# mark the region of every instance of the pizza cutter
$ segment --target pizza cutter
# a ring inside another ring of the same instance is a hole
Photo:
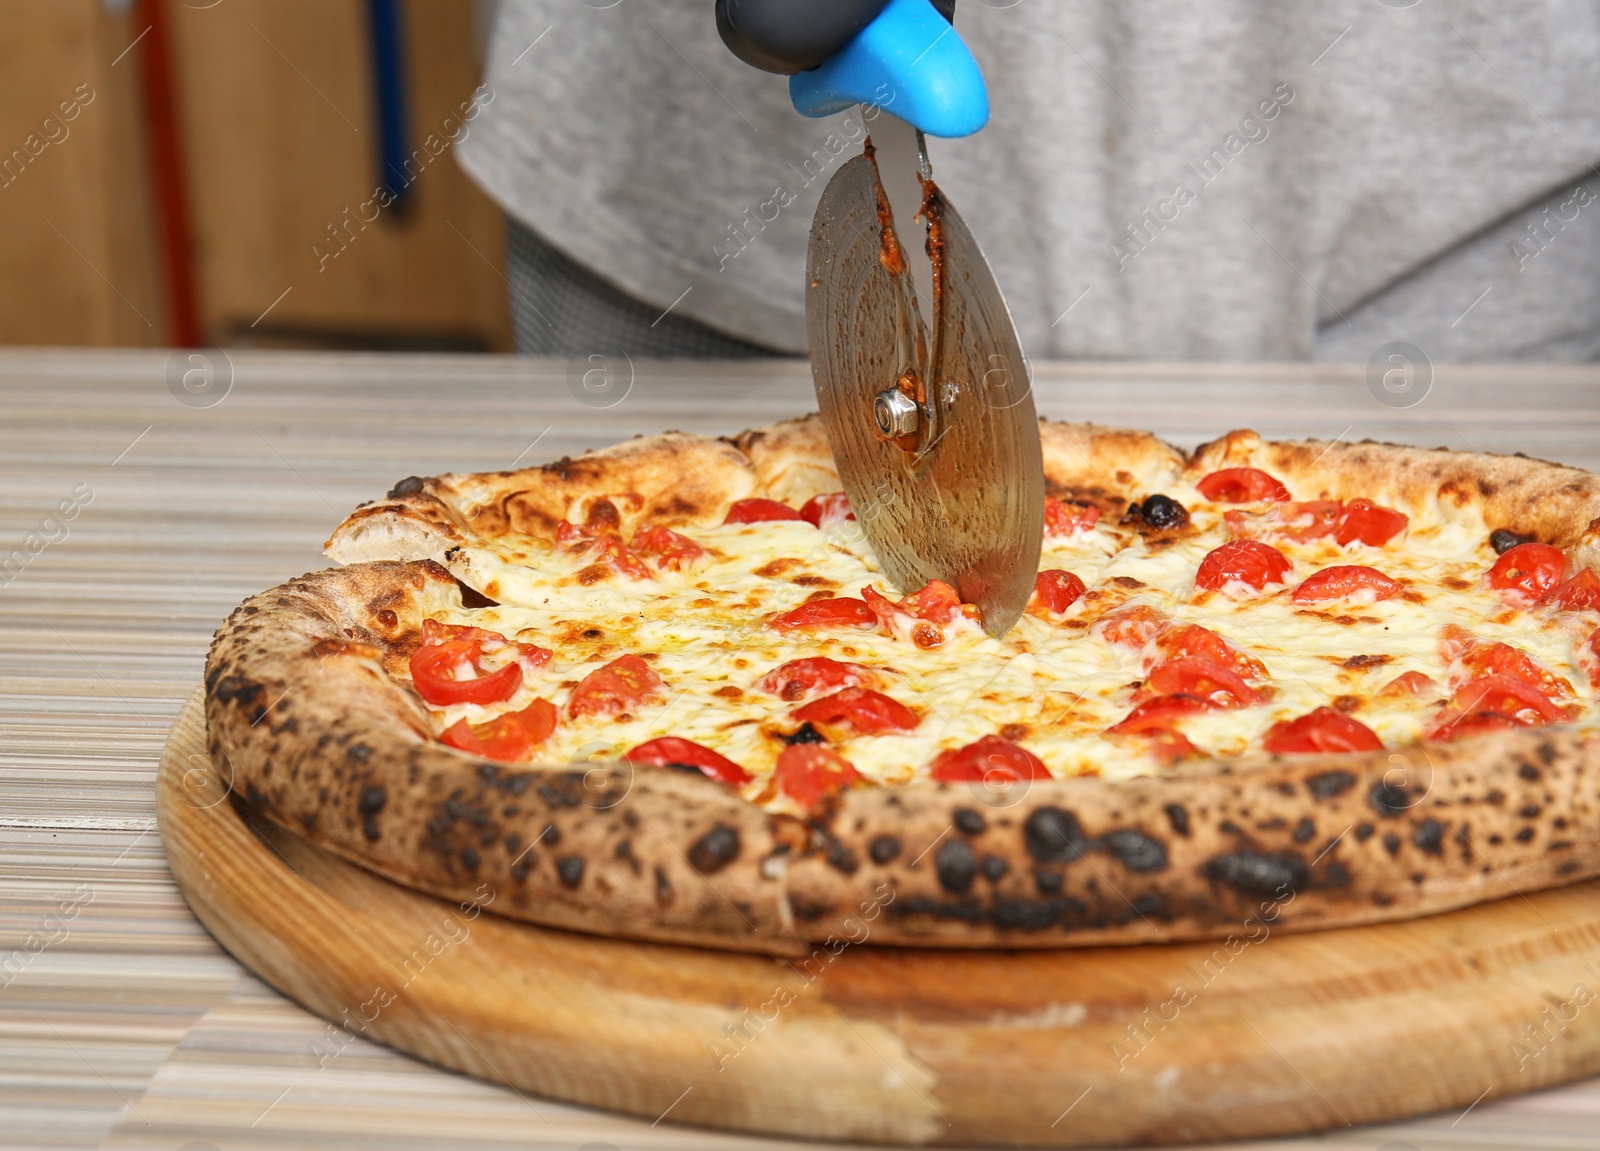
[[[791,76],[791,96],[800,112],[820,117],[858,106],[869,127],[865,153],[846,162],[828,183],[813,219],[807,258],[807,325],[816,394],[844,488],[887,577],[904,593],[941,579],[982,610],[986,631],[999,637],[1015,623],[1029,600],[1039,566],[1044,500],[1041,450],[1028,363],[992,270],[959,214],[933,181],[923,134],[967,136],[987,122],[987,96],[975,62],[945,16],[927,0],[891,0],[876,19],[820,67]]]

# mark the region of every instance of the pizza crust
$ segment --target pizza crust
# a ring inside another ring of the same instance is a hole
[[[1292,931],[1416,916],[1600,874],[1600,748],[1595,737],[1568,727],[1501,732],[1464,743],[1420,745],[1350,756],[1249,756],[1188,762],[1162,778],[1053,780],[995,795],[975,785],[932,783],[848,790],[808,823],[762,811],[699,774],[594,763],[520,769],[478,760],[436,742],[417,698],[395,678],[416,645],[422,617],[462,602],[460,543],[513,533],[548,539],[571,508],[604,495],[631,527],[645,520],[683,527],[720,522],[731,500],[757,494],[797,502],[837,485],[815,417],[719,440],[671,434],[525,471],[407,481],[339,526],[328,553],[353,565],[308,575],[246,601],[218,632],[207,663],[207,711],[212,751],[244,801],[277,823],[399,882],[456,899],[490,884],[504,913],[543,924],[613,935],[794,955],[853,935],[867,917],[875,944],[1043,947],[1244,936],[1255,919]],[[1240,431],[1188,457],[1143,432],[1043,424],[1044,458],[1050,491],[1110,509],[1221,466],[1256,465],[1306,488],[1481,518],[1580,551],[1594,545],[1600,478],[1547,463],[1367,444],[1270,443]]]

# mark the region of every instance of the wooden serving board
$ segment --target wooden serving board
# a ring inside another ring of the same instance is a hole
[[[528,925],[416,893],[240,814],[207,754],[198,692],[176,721],[161,762],[157,793],[160,830],[174,876],[195,913],[235,958],[312,1012],[419,1058],[534,1093],[664,1121],[822,1139],[906,1143],[1073,1146],[1218,1140],[1327,1129],[1449,1109],[1600,1073],[1600,880],[1410,922],[1291,936],[1254,920],[1230,943],[1021,952],[908,950],[846,944],[806,962],[599,938]],[[330,1026],[329,1056],[347,1040]]]

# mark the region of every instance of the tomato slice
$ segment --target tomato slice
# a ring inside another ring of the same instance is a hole
[[[1049,537],[1065,537],[1091,530],[1102,515],[1097,507],[1068,503],[1046,497],[1044,504],[1044,534]]]
[[[440,736],[441,742],[465,752],[500,762],[511,763],[527,761],[535,748],[549,738],[557,726],[558,714],[554,705],[545,699],[536,699],[527,707],[516,712],[503,714],[481,724],[472,724],[463,719],[450,726]]]
[[[1277,754],[1330,753],[1382,750],[1383,742],[1370,728],[1331,707],[1322,706],[1295,719],[1278,722],[1269,729],[1264,738],[1265,751]]]
[[[886,620],[896,613],[908,615],[933,623],[948,623],[959,616],[976,617],[977,609],[972,605],[964,604],[954,588],[940,580],[932,580],[921,589],[904,597],[896,604],[869,587],[863,589],[863,599],[870,604],[880,617]]]
[[[866,670],[858,665],[838,661],[825,657],[805,657],[787,662],[769,672],[761,681],[762,689],[789,701],[795,701],[815,690],[827,687],[853,686],[861,683],[866,676]]]
[[[799,509],[799,517],[821,529],[843,522],[856,520],[856,516],[852,509],[847,494],[841,491],[813,496]]]
[[[648,557],[662,570],[681,571],[686,566],[707,555],[706,549],[687,537],[660,526],[652,526],[635,533],[630,545],[631,550],[638,555]]]
[[[1136,734],[1140,735],[1168,731],[1177,719],[1200,712],[1214,710],[1217,706],[1203,697],[1186,694],[1172,694],[1157,697],[1138,704],[1125,718],[1106,730],[1116,734]]]
[[[1293,567],[1292,561],[1279,550],[1257,540],[1235,539],[1214,548],[1201,562],[1196,573],[1196,588],[1202,590],[1218,590],[1231,582],[1241,582],[1260,590],[1269,582],[1282,582],[1285,576]]]
[[[485,672],[478,664],[483,655],[482,641],[474,639],[457,639],[419,646],[410,657],[410,671],[416,691],[428,703],[439,706],[461,703],[487,704],[504,701],[514,695],[524,681],[521,663],[512,661],[492,672]]]
[[[566,545],[567,553],[574,555],[588,555],[596,564],[604,564],[634,580],[649,578],[651,572],[613,532],[597,530],[563,520],[558,525],[556,536],[558,543]]]
[[[1413,670],[1401,674],[1379,690],[1378,695],[1388,697],[1416,696],[1433,693],[1438,686],[1433,679],[1421,672]]]
[[[1514,729],[1524,726],[1512,717],[1494,711],[1478,711],[1469,713],[1452,715],[1442,720],[1425,738],[1437,741],[1451,742],[1462,736],[1484,734],[1491,731]]]
[[[802,706],[793,713],[794,718],[803,722],[826,723],[846,723],[862,734],[878,734],[891,731],[910,731],[918,725],[920,719],[915,712],[887,695],[860,686],[852,686]]]
[[[1287,502],[1292,498],[1287,488],[1278,480],[1265,471],[1248,467],[1235,467],[1212,472],[1199,481],[1197,488],[1202,496],[1211,501],[1224,503]]]
[[[628,751],[622,758],[632,763],[660,767],[681,767],[698,769],[709,778],[732,787],[741,787],[753,777],[743,767],[705,746],[679,737],[667,736],[649,740]]]
[[[1334,600],[1368,603],[1388,600],[1403,593],[1403,586],[1377,569],[1360,565],[1337,565],[1320,570],[1301,583],[1291,595],[1295,603],[1303,604]]]
[[[1220,708],[1235,708],[1265,703],[1265,696],[1251,686],[1233,670],[1209,658],[1194,656],[1184,656],[1158,665],[1150,673],[1143,690],[1158,696],[1197,696]]]
[[[1463,713],[1490,711],[1506,715],[1527,726],[1566,722],[1570,717],[1536,686],[1514,676],[1499,674],[1491,674],[1469,681],[1455,693],[1454,704]]]
[[[762,498],[749,498],[736,501],[732,504],[723,524],[744,524],[760,522],[794,520],[803,520],[801,513],[781,502]]]
[[[1508,549],[1489,570],[1486,578],[1492,588],[1509,593],[1511,598],[1528,602],[1540,599],[1561,583],[1566,567],[1566,556],[1560,549],[1541,543],[1523,543]]]
[[[613,715],[625,712],[663,692],[666,685],[641,657],[631,653],[616,658],[584,677],[575,688],[568,704],[568,711],[572,716],[593,715]]]
[[[1591,610],[1600,610],[1600,580],[1590,568],[1582,568],[1574,576],[1545,594],[1543,602],[1553,603],[1561,609],[1570,611]]]
[[[1048,569],[1040,572],[1036,579],[1034,593],[1038,603],[1049,613],[1058,615],[1063,613],[1086,592],[1086,587],[1082,580],[1073,573],[1059,569]]]
[[[774,618],[768,625],[779,630],[807,630],[832,627],[876,628],[879,616],[864,600],[851,597],[837,597],[812,600]]]
[[[845,788],[865,781],[854,766],[837,753],[820,744],[806,743],[790,745],[778,757],[774,775],[779,790],[810,811],[821,801]]]
[[[962,747],[945,751],[936,756],[930,768],[931,777],[938,781],[982,783],[991,786],[1004,783],[1053,778],[1043,761],[1020,745],[991,734]]]
[[[1334,533],[1335,541],[1342,546],[1357,542],[1371,546],[1382,546],[1408,527],[1409,517],[1405,514],[1363,498],[1356,498],[1345,504]]]

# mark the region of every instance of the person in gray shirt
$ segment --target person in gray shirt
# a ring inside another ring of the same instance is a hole
[[[1590,0],[1457,0],[1194,0],[962,0],[956,22],[988,82],[993,119],[974,137],[929,141],[934,173],[985,248],[1030,357],[1184,360],[1361,360],[1395,339],[1414,343],[1434,360],[1591,360],[1600,353],[1600,99],[1600,6]],[[737,60],[720,41],[709,0],[503,0],[495,14],[486,81],[492,96],[459,149],[461,163],[510,216],[508,271],[517,348],[521,353],[734,356],[805,354],[803,267],[810,217],[827,178],[862,147],[859,115],[810,120],[793,111],[783,81]]]

